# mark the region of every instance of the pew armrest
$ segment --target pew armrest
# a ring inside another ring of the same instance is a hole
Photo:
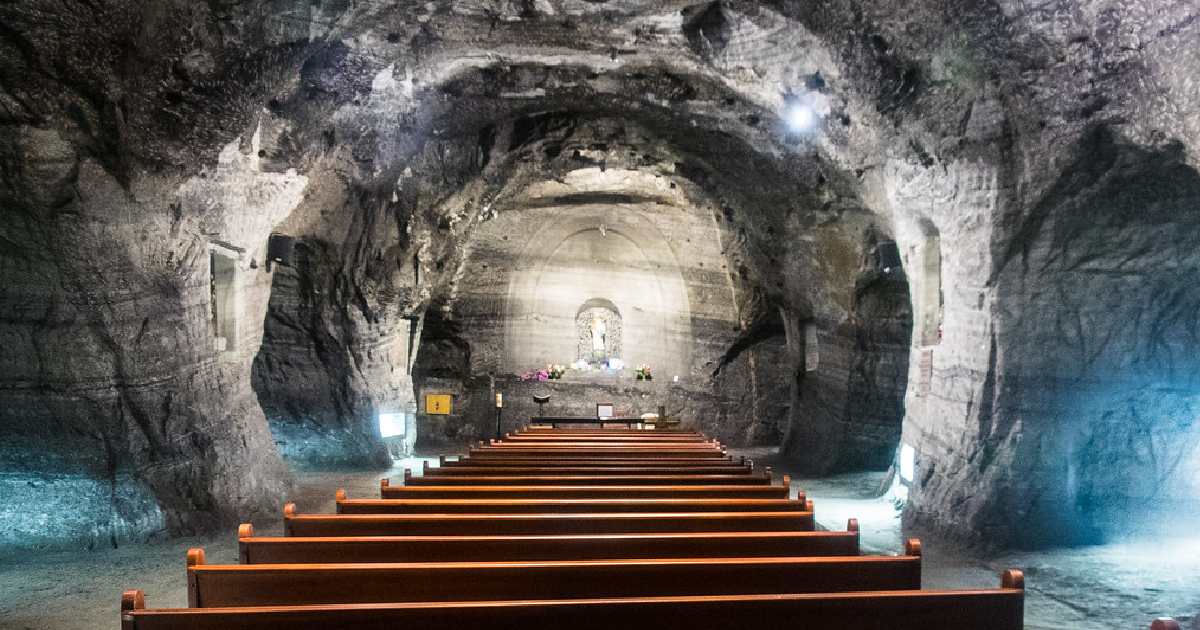
[[[131,589],[123,592],[121,598],[121,604],[120,608],[123,613],[136,610],[141,610],[145,608],[145,601],[144,592],[139,589]]]
[[[1024,576],[1022,571],[1017,569],[1008,569],[1001,574],[1001,587],[1007,589],[1024,590]]]
[[[120,611],[121,609],[121,626],[122,630],[133,630],[135,627],[134,617],[129,613],[145,609],[145,603],[144,592],[139,589],[131,589],[123,592],[121,598]]]

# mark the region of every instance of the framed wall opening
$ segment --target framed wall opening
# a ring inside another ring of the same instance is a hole
[[[237,350],[239,327],[239,294],[238,290],[240,253],[235,249],[214,243],[209,246],[209,318],[214,348],[218,352],[231,352]]]
[[[920,275],[920,280],[917,284],[918,290],[917,301],[918,316],[916,320],[919,327],[918,342],[921,347],[938,345],[941,341],[944,309],[944,301],[942,285],[940,235],[933,223],[927,220],[921,222],[921,240],[915,247],[918,260],[915,267]]]

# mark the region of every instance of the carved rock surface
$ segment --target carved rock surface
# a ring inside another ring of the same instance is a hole
[[[0,4],[0,489],[16,500],[0,507],[0,544],[113,544],[163,531],[187,533],[277,507],[287,483],[286,464],[374,466],[386,462],[378,415],[406,411],[424,391],[456,393],[456,415],[420,419],[417,438],[446,447],[489,435],[494,387],[513,400],[510,419],[530,412],[532,388],[516,375],[542,361],[567,362],[529,330],[575,335],[570,313],[521,306],[551,255],[530,254],[566,243],[577,267],[596,244],[627,230],[636,248],[600,248],[645,279],[654,277],[663,312],[634,301],[656,324],[635,350],[660,369],[652,383],[562,383],[565,412],[611,396],[639,413],[658,400],[687,422],[737,444],[782,443],[785,455],[813,473],[888,465],[899,441],[917,454],[906,522],[972,545],[1028,546],[1095,541],[1142,524],[1147,508],[1197,514],[1196,332],[1200,113],[1200,10],[1189,0],[944,3],[923,1],[521,2],[237,2],[33,0]],[[291,265],[268,264],[266,247],[272,232],[296,239]],[[896,241],[904,273],[881,279],[881,244]],[[621,225],[611,236],[571,238],[574,233]],[[586,300],[559,282],[557,295]]]

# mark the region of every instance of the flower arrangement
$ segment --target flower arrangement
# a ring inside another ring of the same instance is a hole
[[[520,376],[520,381],[536,381],[543,382],[549,380],[560,380],[568,368],[566,366],[558,364],[552,364],[542,369],[527,371]]]
[[[639,364],[636,369],[636,376],[637,380],[652,380],[652,372],[651,367],[647,364]]]
[[[549,379],[549,371],[545,369],[541,369],[539,370],[533,370],[523,373],[520,377],[521,381],[545,381]]]

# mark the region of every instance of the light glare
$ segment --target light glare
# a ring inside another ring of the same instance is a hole
[[[787,113],[787,121],[790,128],[794,131],[807,131],[814,127],[816,120],[815,112],[809,106],[798,104],[794,104],[789,109]]]
[[[405,414],[401,413],[379,413],[379,424],[381,437],[385,438],[397,436],[403,436],[405,433]]]

